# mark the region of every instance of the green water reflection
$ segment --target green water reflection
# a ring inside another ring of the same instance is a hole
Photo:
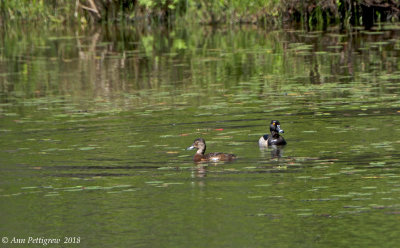
[[[94,247],[395,247],[399,241],[397,230],[400,211],[400,141],[399,30],[396,25],[377,31],[356,30],[350,34],[340,34],[335,31],[310,33],[293,30],[267,30],[245,27],[232,29],[200,27],[189,27],[185,29],[147,29],[113,28],[93,30],[88,34],[64,29],[27,30],[19,28],[2,33],[0,55],[0,173],[1,236],[12,238],[44,237],[49,238],[80,237],[79,246]],[[196,165],[192,162],[193,151],[184,151],[198,136],[207,139],[207,151],[235,153],[239,158],[235,163]],[[258,138],[267,132],[267,125],[271,119],[279,119],[288,145],[277,154],[273,149],[259,151],[257,144]]]

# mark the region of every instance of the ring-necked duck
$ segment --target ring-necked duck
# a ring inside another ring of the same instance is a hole
[[[195,139],[192,145],[185,150],[190,150],[197,149],[197,151],[193,158],[194,163],[195,162],[210,162],[227,161],[231,161],[235,159],[236,159],[236,155],[232,154],[222,153],[212,153],[204,154],[206,150],[206,144],[204,139],[202,138],[199,138]]]
[[[283,137],[279,135],[281,134],[279,133],[284,133],[284,132],[280,127],[280,122],[276,120],[272,120],[270,126],[270,130],[271,134],[270,135],[266,134],[262,136],[259,140],[259,146],[262,147],[267,147],[273,145],[285,145],[287,144]]]

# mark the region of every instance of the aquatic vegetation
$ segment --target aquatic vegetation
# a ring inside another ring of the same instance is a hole
[[[227,0],[216,1],[208,0],[199,1],[187,0],[143,0],[135,1],[117,0],[113,1],[97,0],[78,0],[74,2],[62,0],[52,3],[45,1],[23,1],[12,0],[0,3],[0,17],[4,20],[20,21],[33,20],[39,22],[48,22],[56,24],[63,23],[75,24],[84,27],[94,23],[110,23],[114,22],[127,23],[163,23],[169,25],[173,23],[180,25],[186,25],[188,21],[214,25],[219,24],[280,24],[290,22],[300,22],[304,28],[321,30],[326,29],[328,25],[335,25],[339,23],[342,28],[363,24],[368,30],[376,23],[380,24],[385,21],[398,20],[400,13],[398,9],[399,3],[390,1],[383,4],[379,1],[355,0],[346,1],[342,0],[335,1],[295,0],[271,0],[259,1]],[[183,39],[176,39],[173,44],[177,50],[187,48]]]

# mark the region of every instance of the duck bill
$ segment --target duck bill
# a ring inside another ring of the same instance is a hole
[[[281,129],[279,124],[278,126],[277,124],[277,131],[280,133],[284,133],[284,130]]]
[[[197,148],[195,147],[193,145],[185,149],[188,150],[193,150]]]

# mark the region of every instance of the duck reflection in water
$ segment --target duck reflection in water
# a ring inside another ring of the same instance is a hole
[[[284,153],[284,146],[279,146],[273,145],[268,147],[260,147],[261,155],[264,157],[268,156],[268,154],[270,155],[272,159],[277,158],[282,158]]]

